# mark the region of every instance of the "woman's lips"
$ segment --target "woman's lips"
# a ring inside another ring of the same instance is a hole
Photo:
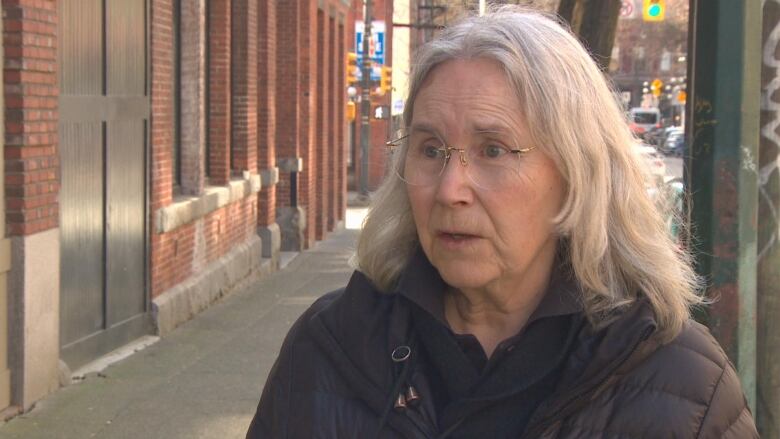
[[[458,249],[473,243],[479,238],[479,236],[466,233],[458,232],[441,231],[437,233],[438,240],[447,248],[454,249]]]

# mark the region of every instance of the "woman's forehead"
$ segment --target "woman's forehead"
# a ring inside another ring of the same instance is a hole
[[[445,124],[450,129],[457,127],[475,131],[513,131],[523,125],[521,106],[515,91],[511,88],[501,67],[495,62],[482,59],[473,60],[456,60],[448,61],[433,69],[418,92],[413,105],[412,119],[410,125],[424,125],[442,129]]]

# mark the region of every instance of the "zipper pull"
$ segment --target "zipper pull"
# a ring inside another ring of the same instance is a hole
[[[394,405],[394,409],[398,411],[402,411],[406,409],[407,407],[407,401],[404,394],[400,392],[396,399]]]
[[[410,385],[407,390],[405,396],[406,403],[413,406],[417,404],[420,400],[420,396],[418,392],[414,386]]]

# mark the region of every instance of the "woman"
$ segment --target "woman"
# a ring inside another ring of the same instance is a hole
[[[637,155],[623,114],[599,70],[575,38],[552,19],[515,7],[504,7],[481,17],[472,17],[448,29],[420,51],[414,64],[402,133],[394,144],[393,171],[377,192],[358,244],[356,271],[346,288],[322,297],[293,326],[271,373],[247,437],[254,438],[510,438],[671,438],[758,437],[734,369],[707,330],[689,319],[689,308],[701,302],[690,260],[671,240],[662,214],[647,194],[648,179]]]

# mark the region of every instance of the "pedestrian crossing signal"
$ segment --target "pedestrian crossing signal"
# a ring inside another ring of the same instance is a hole
[[[643,0],[643,20],[650,22],[659,22],[665,20],[665,0]]]

